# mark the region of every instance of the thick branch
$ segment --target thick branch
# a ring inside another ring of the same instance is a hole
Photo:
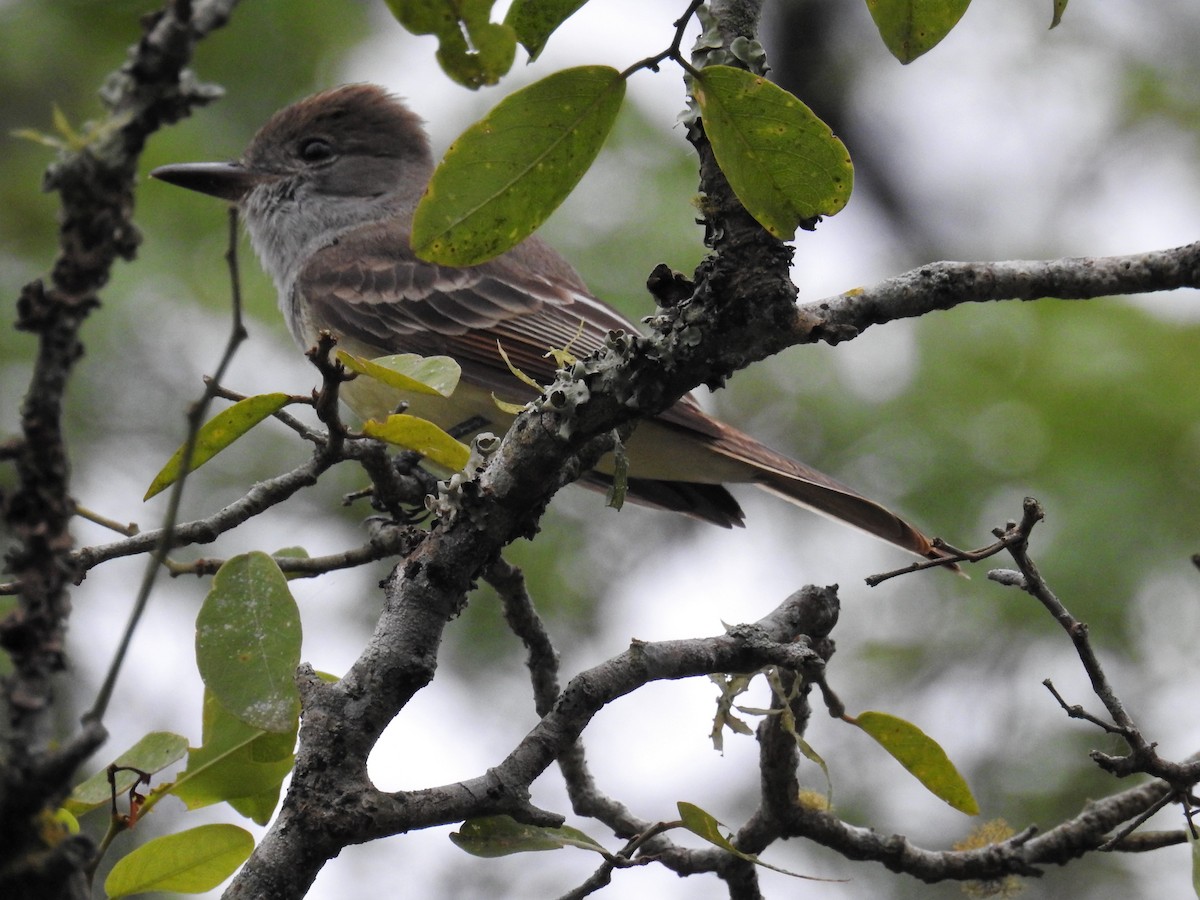
[[[528,786],[562,753],[573,746],[594,715],[605,705],[653,681],[683,678],[718,672],[748,672],[773,664],[796,669],[807,648],[792,641],[801,634],[826,635],[836,619],[837,599],[834,589],[805,588],[785,600],[774,612],[753,625],[738,626],[714,638],[634,644],[628,651],[573,678],[551,709],[506,759],[486,774],[464,782],[416,791],[391,794],[376,791],[365,777],[366,757],[374,743],[373,730],[387,724],[393,713],[377,700],[384,688],[411,697],[432,675],[443,610],[420,610],[409,604],[388,606],[366,652],[346,678],[332,686],[307,677],[303,684],[305,712],[294,784],[273,827],[228,891],[227,897],[300,897],[325,861],[347,844],[500,812],[537,824],[559,824],[562,819],[528,805]],[[371,662],[395,662],[394,647],[380,644],[399,640],[409,662],[396,671],[375,672]],[[643,852],[663,852],[673,846],[657,837]],[[348,720],[364,728],[342,728]]]
[[[1033,300],[1042,298],[1083,299],[1200,287],[1200,242],[1172,249],[1124,256],[1073,258],[1039,261],[971,262],[934,262],[868,287],[849,291],[834,297],[801,305],[794,344],[821,340],[833,344],[855,337],[870,326],[940,310],[947,310],[964,303],[1009,300]]]
[[[210,100],[214,92],[191,83],[184,73],[195,35],[191,26],[192,3],[180,0],[145,22],[145,33],[122,68],[108,79],[101,96],[109,112],[107,123],[84,149],[66,154],[47,170],[44,186],[61,194],[59,252],[47,284],[41,279],[24,287],[18,305],[18,328],[38,336],[38,352],[22,410],[21,439],[5,449],[17,468],[18,485],[4,506],[4,518],[19,542],[6,561],[21,588],[18,608],[0,628],[0,641],[12,657],[14,672],[4,683],[0,756],[5,761],[0,800],[0,894],[54,896],[76,891],[79,881],[70,870],[80,854],[59,854],[53,866],[38,858],[39,810],[56,806],[67,791],[71,768],[56,764],[44,753],[53,705],[53,676],[64,667],[64,625],[70,609],[66,590],[73,577],[67,555],[73,541],[67,527],[74,508],[69,495],[69,458],[63,431],[62,401],[75,363],[84,352],[79,333],[117,259],[132,260],[141,237],[132,222],[133,194],[137,159],[148,136],[164,123],[178,119],[193,105]],[[103,729],[91,724],[70,745],[84,757],[104,739]]]

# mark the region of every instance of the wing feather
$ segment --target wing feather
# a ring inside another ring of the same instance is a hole
[[[585,356],[600,348],[610,330],[637,331],[631,323],[590,295],[576,273],[536,238],[526,242],[514,253],[470,269],[439,266],[418,260],[409,247],[406,233],[396,240],[396,231],[383,222],[357,228],[314,254],[298,278],[294,289],[304,297],[312,336],[322,328],[383,353],[445,354],[456,358],[464,368],[464,378],[507,395],[526,391],[504,365],[495,344],[498,339],[514,365],[540,383],[548,384],[554,377],[555,363],[545,356],[548,350],[570,346],[575,355]]]
[[[313,342],[318,331],[327,329],[349,344],[376,355],[403,353],[451,356],[462,366],[463,380],[512,401],[528,400],[533,391],[507,369],[497,349],[497,340],[514,366],[541,385],[554,379],[555,363],[546,357],[547,350],[570,347],[575,356],[586,356],[601,348],[610,330],[639,331],[632,323],[590,294],[572,267],[535,237],[499,258],[472,268],[442,267],[416,259],[409,246],[407,233],[398,236],[391,221],[356,228],[313,255],[294,285],[308,318],[303,340]],[[838,482],[707,416],[690,393],[659,416],[681,465],[685,457],[701,467],[704,450],[731,463],[718,470],[736,480],[751,481],[787,499],[826,513],[922,555],[938,556],[926,537],[904,520]],[[685,482],[630,478],[630,495],[644,503],[680,511],[727,527],[741,522],[741,510],[726,490],[701,471]],[[593,472],[587,480],[596,485],[607,477]]]

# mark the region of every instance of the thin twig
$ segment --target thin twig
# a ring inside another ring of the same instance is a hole
[[[172,547],[183,492],[194,454],[199,432],[215,395],[214,386],[220,383],[238,348],[248,335],[242,316],[242,300],[237,256],[238,220],[236,207],[230,207],[228,235],[229,243],[226,256],[231,283],[231,329],[215,374],[208,383],[202,396],[188,411],[188,431],[181,456],[180,476],[173,485],[157,540],[150,556],[131,612],[104,679],[91,708],[84,716],[85,721],[102,721],[113,693],[120,670],[127,655],[134,634],[147,606],[159,571]]]
[[[381,530],[366,544],[340,553],[314,557],[273,557],[276,563],[285,574],[298,578],[311,578],[334,571],[357,567],[388,558],[408,553],[419,537],[406,527],[390,527]],[[226,561],[221,558],[202,558],[186,564],[178,564],[170,569],[172,577],[183,575],[205,576],[215,573]]]
[[[658,73],[660,64],[667,59],[671,59],[679,64],[692,76],[696,76],[696,70],[683,58],[681,49],[684,33],[691,19],[700,7],[704,5],[705,0],[691,0],[683,15],[673,23],[676,30],[671,44],[667,49],[653,56],[645,58],[633,64],[621,73],[619,77],[627,79],[638,70],[646,69]]]

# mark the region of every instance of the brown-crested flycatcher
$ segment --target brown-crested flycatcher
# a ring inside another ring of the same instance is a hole
[[[306,349],[327,329],[345,350],[368,358],[400,353],[452,356],[462,367],[461,385],[450,400],[408,396],[409,411],[448,428],[473,419],[500,433],[512,421],[491,398],[525,403],[532,391],[518,380],[496,350],[499,340],[515,366],[545,385],[554,379],[554,365],[544,353],[569,346],[580,357],[600,349],[609,330],[638,331],[629,321],[591,294],[572,267],[535,235],[492,261],[468,268],[449,268],[417,259],[410,246],[410,221],[435,166],[420,119],[382,88],[353,84],[315,95],[277,112],[257,133],[239,162],[171,165],[154,170],[153,177],[235,203],[243,210],[251,241],[264,268],[274,279],[281,308],[296,341]],[[629,494],[633,499],[729,527],[742,522],[743,512],[722,483],[749,482],[926,557],[943,556],[921,532],[881,505],[705,414],[690,394],[660,415],[639,425],[629,442]],[[397,407],[397,394],[362,377],[346,385],[342,397],[363,418],[383,418]]]

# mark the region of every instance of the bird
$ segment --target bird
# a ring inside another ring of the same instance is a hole
[[[592,293],[572,266],[536,234],[495,258],[469,268],[440,265],[418,258],[410,246],[412,216],[436,166],[423,121],[401,100],[375,84],[349,84],[318,93],[279,110],[258,130],[239,159],[228,162],[183,163],[156,167],[151,177],[237,205],[260,263],[273,280],[285,321],[302,350],[313,346],[322,332],[330,332],[347,352],[370,358],[402,353],[451,356],[462,368],[460,386],[449,399],[399,395],[361,376],[343,387],[343,401],[363,419],[387,417],[405,399],[408,412],[449,428],[469,422],[481,429],[502,433],[513,419],[493,399],[523,404],[536,394],[516,377],[497,347],[503,347],[513,366],[543,385],[552,382],[556,365],[546,351],[568,347],[580,358],[600,349],[611,331],[639,332],[631,322]],[[629,499],[725,527],[744,525],[743,511],[725,484],[748,483],[932,560],[949,555],[904,518],[835,480],[705,413],[694,394],[686,394],[664,412],[638,425],[627,444]],[[611,484],[612,474],[602,466],[581,479],[593,488]]]

